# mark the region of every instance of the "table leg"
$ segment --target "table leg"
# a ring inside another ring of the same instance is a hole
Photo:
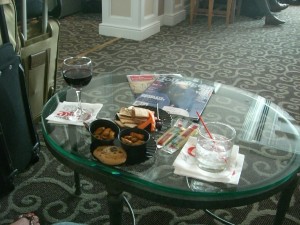
[[[298,184],[299,178],[298,176],[295,176],[290,184],[281,192],[279,200],[277,206],[277,210],[276,214],[273,225],[282,225],[285,218],[285,215],[289,208],[291,198]]]
[[[66,131],[69,135],[69,141],[71,145],[72,153],[73,151],[76,155],[78,152],[78,147],[79,149],[78,143],[80,143],[80,141],[77,141],[81,138],[79,137],[78,136],[78,130],[77,126],[68,126],[66,129],[68,130]],[[75,194],[77,195],[81,195],[81,187],[79,173],[75,171],[74,172],[74,176]]]
[[[123,205],[123,196],[122,191],[115,187],[116,186],[107,185],[108,199],[109,214],[110,220],[110,225],[121,225],[122,223]]]

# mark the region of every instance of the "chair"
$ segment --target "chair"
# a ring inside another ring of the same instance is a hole
[[[209,30],[211,29],[212,21],[212,17],[215,16],[219,16],[226,17],[226,24],[228,27],[229,23],[233,23],[236,7],[236,1],[238,0],[226,0],[226,8],[224,4],[222,4],[215,5],[214,2],[216,0],[190,0],[190,24],[192,24],[193,20],[196,15],[207,15],[208,17],[208,26]],[[204,6],[205,7],[199,7],[200,2],[204,3]],[[208,7],[206,4],[205,6],[206,1],[208,1]],[[238,4],[238,7],[240,7],[240,4]],[[239,9],[236,10],[239,12]],[[239,0],[240,3],[241,0]]]

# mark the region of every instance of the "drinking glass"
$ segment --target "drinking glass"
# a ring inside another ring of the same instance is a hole
[[[92,62],[90,58],[86,57],[70,57],[65,59],[64,58],[62,71],[63,77],[64,79],[69,86],[75,89],[77,97],[77,103],[78,101],[77,107],[69,118],[72,121],[84,121],[90,118],[91,114],[89,112],[82,108],[81,101],[81,93],[82,87],[83,87],[89,84],[92,78]]]
[[[230,161],[231,154],[236,133],[235,129],[228,125],[223,123],[215,122],[209,122],[205,124],[207,129],[203,126],[200,127],[196,146],[196,158],[199,168],[205,171],[215,173],[224,171],[227,167]]]

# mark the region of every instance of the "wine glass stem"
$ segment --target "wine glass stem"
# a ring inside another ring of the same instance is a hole
[[[77,100],[78,103],[77,110],[80,114],[81,116],[82,112],[81,99],[81,90],[76,90]]]

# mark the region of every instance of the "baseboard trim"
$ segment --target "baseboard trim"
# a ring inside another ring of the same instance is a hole
[[[129,39],[139,41],[141,41],[159,32],[160,30],[160,21],[158,21],[153,23],[139,29],[138,28],[121,26],[117,26],[103,23],[99,24],[99,33],[100,35],[117,37]]]
[[[174,26],[179,23],[185,20],[186,18],[186,11],[184,10],[182,10],[178,12],[173,14],[165,14],[163,17],[163,25],[172,26]]]

